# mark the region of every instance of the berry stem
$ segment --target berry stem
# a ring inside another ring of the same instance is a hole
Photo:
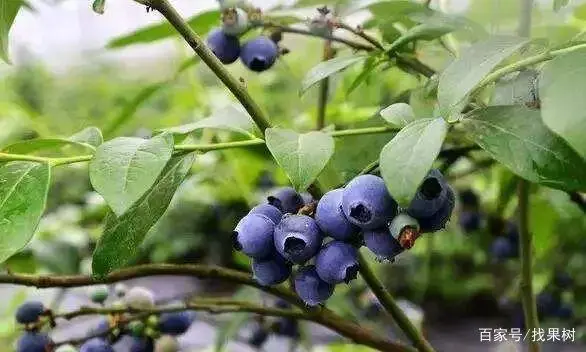
[[[231,75],[228,71],[202,40],[185,21],[181,16],[169,2],[168,0],[150,0],[148,5],[160,12],[168,21],[181,35],[194,51],[224,84],[240,102],[263,133],[265,129],[271,127],[271,125],[267,117],[238,79]]]
[[[328,99],[329,87],[329,78],[327,77],[320,81],[320,85],[318,99],[316,129],[320,130],[325,127],[325,120],[326,116]],[[325,40],[323,47],[323,62],[333,58],[334,56],[331,40]]]
[[[397,324],[409,339],[417,348],[419,351],[428,352],[433,352],[434,350],[427,340],[422,335],[400,308],[391,294],[387,291],[382,283],[373,272],[368,262],[362,253],[359,253],[358,257],[360,266],[360,274],[386,311],[391,315]]]
[[[249,274],[217,266],[193,265],[152,264],[131,267],[113,272],[101,280],[83,275],[39,276],[24,274],[0,274],[0,283],[7,283],[41,288],[58,287],[73,287],[86,286],[101,283],[112,283],[127,280],[133,278],[161,275],[174,275],[216,279],[251,286],[285,300],[301,309],[300,318],[312,321],[329,328],[356,343],[368,346],[381,351],[413,352],[413,348],[390,340],[385,337],[377,335],[353,322],[344,319],[327,308],[307,308],[294,292],[282,286],[263,286],[257,283]],[[221,309],[228,310],[230,307],[234,309],[239,308],[226,302]],[[61,343],[73,343],[70,341]]]
[[[518,187],[518,206],[519,216],[518,220],[519,234],[520,239],[519,244],[521,263],[521,274],[520,291],[526,325],[529,332],[535,332],[539,327],[539,322],[537,313],[535,296],[533,291],[532,282],[533,273],[532,266],[532,252],[533,248],[532,239],[532,235],[529,231],[528,225],[529,217],[529,193],[530,183],[525,180],[520,180]],[[538,352],[540,349],[538,342],[531,339],[529,350],[533,352]]]

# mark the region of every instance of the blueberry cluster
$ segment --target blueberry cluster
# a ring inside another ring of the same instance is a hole
[[[244,32],[248,30],[250,25],[260,21],[260,10],[251,8],[247,11],[236,7],[222,9],[222,27],[212,30],[207,38],[207,43],[210,49],[223,64],[230,64],[234,62],[239,58],[246,67],[255,72],[261,72],[267,70],[273,66],[279,54],[279,47],[275,41],[267,36],[261,35],[248,41],[241,45],[239,38]]]
[[[507,222],[505,226],[504,231],[500,232],[497,236],[493,241],[491,245],[490,252],[494,262],[501,262],[507,260],[507,259],[518,258],[519,254],[519,234],[517,225],[513,222]]]
[[[356,278],[359,269],[358,248],[363,244],[381,260],[391,260],[405,249],[410,249],[421,233],[437,231],[445,227],[454,207],[455,199],[454,193],[438,170],[431,170],[422,183],[409,207],[401,211],[380,177],[372,175],[361,175],[350,181],[345,187],[327,192],[318,202],[305,202],[300,194],[290,187],[281,188],[267,198],[267,203],[258,205],[239,221],[233,233],[233,247],[252,258],[253,276],[259,284],[267,286],[282,283],[292,275],[292,267],[296,264],[300,266],[293,276],[295,291],[308,306],[320,305],[332,295],[336,284],[347,283]]]
[[[148,289],[141,287],[135,287],[128,289],[123,285],[117,285],[114,289],[116,299],[109,308],[117,308],[125,312],[112,313],[101,318],[99,324],[88,332],[88,338],[79,346],[79,350],[70,345],[61,345],[57,351],[102,352],[114,352],[114,346],[122,337],[127,336],[129,341],[128,352],[176,352],[180,350],[176,337],[185,333],[195,320],[195,312],[183,310],[147,316],[135,315],[127,311],[155,308],[155,301],[153,293]],[[16,321],[24,326],[25,332],[17,342],[17,352],[45,352],[54,351],[55,344],[47,333],[41,331],[48,321],[55,325],[52,313],[41,302],[32,301],[25,303],[18,308],[16,314]],[[92,301],[105,307],[106,302],[110,295],[108,286],[101,285],[90,288],[89,296]]]
[[[265,317],[260,317],[259,321],[255,321],[249,337],[248,338],[248,344],[257,349],[261,349],[268,339],[271,334],[287,338],[296,339],[300,338],[299,325],[297,320],[290,318],[279,318],[275,321],[269,323],[265,322]],[[281,300],[277,300],[275,304],[275,308],[286,309],[291,309],[291,305],[285,301]]]

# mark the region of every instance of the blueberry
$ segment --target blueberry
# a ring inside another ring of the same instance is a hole
[[[559,288],[562,289],[567,289],[571,287],[573,283],[573,280],[571,276],[564,272],[557,271],[554,275],[554,285]]]
[[[292,307],[290,303],[282,299],[277,299],[275,303],[275,307],[281,309],[291,309],[291,307]]]
[[[218,28],[214,30],[208,35],[207,40],[208,45],[211,50],[220,61],[224,64],[230,64],[234,62],[239,58],[240,54],[240,45],[239,40],[236,36],[227,35],[223,30]]]
[[[135,336],[142,336],[144,333],[145,329],[145,325],[143,321],[139,320],[134,320],[130,322],[129,322],[127,326],[127,329],[130,333],[130,335]]]
[[[459,199],[460,203],[465,209],[474,210],[478,210],[479,206],[479,199],[477,195],[474,191],[470,189],[467,189],[460,192],[459,193]]]
[[[517,224],[513,222],[509,221],[505,226],[504,235],[507,239],[508,238],[511,243],[517,248],[519,244],[519,233]]]
[[[266,286],[275,285],[283,282],[291,275],[291,264],[287,263],[286,260],[277,253],[272,257],[267,259],[253,259],[252,264],[252,270],[254,279],[260,284]]]
[[[446,196],[442,205],[436,213],[429,217],[419,217],[413,216],[418,220],[422,233],[431,232],[435,232],[443,229],[446,225],[450,218],[455,205],[455,196],[453,191],[450,186],[446,186]]]
[[[335,284],[343,282],[347,283],[356,278],[359,269],[357,249],[346,243],[339,241],[332,241],[325,245],[319,252],[316,258],[315,264],[316,270],[320,278],[326,282],[331,284]]]
[[[241,34],[245,32],[248,28],[248,17],[247,13],[243,10],[239,8],[227,8],[222,11],[222,31],[228,35],[236,36]]]
[[[257,324],[253,329],[252,333],[248,340],[248,344],[258,349],[264,345],[264,344],[268,338],[269,335],[267,329],[263,327],[259,324]]]
[[[95,285],[97,286],[92,286],[89,290],[89,295],[92,302],[100,304],[104,303],[107,299],[109,294],[109,291],[108,286],[104,285]]]
[[[99,323],[96,327],[92,329],[92,333],[98,335],[104,335],[108,333],[111,327],[108,318],[104,317],[102,317]]]
[[[56,350],[55,348],[55,352],[78,352],[78,351],[73,345],[69,344],[59,346]]]
[[[366,247],[377,256],[378,260],[391,260],[404,250],[398,241],[391,235],[389,229],[386,227],[376,229],[363,231],[363,235]]]
[[[557,310],[555,314],[555,316],[561,319],[569,319],[573,318],[574,314],[572,307],[571,307],[567,305],[561,305]]]
[[[105,340],[101,338],[93,338],[91,339],[86,341],[80,348],[80,352],[114,352],[114,350],[110,344]]]
[[[281,318],[275,323],[274,330],[275,334],[286,337],[294,338],[298,338],[300,335],[299,328],[299,324],[297,320],[289,318]]]
[[[136,286],[138,287],[133,287],[128,291],[124,297],[124,300],[128,306],[134,309],[149,309],[154,308],[155,302],[154,295],[152,291],[146,288]]]
[[[44,314],[46,310],[42,302],[36,301],[28,301],[19,306],[15,314],[16,321],[21,324],[28,324],[36,322],[39,320],[40,316]]]
[[[273,221],[266,216],[256,213],[247,215],[240,220],[233,232],[233,245],[236,250],[239,250],[250,257],[261,259],[269,257],[274,253],[273,236],[275,229],[275,225]]]
[[[315,306],[324,302],[333,294],[335,286],[324,281],[318,276],[315,266],[311,265],[301,268],[296,274],[294,282],[295,290],[298,296],[309,306]]]
[[[155,345],[155,351],[158,352],[178,352],[180,351],[180,347],[179,343],[175,337],[173,336],[167,335],[163,335],[156,340]]]
[[[268,203],[276,207],[284,213],[288,213],[295,214],[304,205],[304,201],[301,195],[292,188],[290,187],[285,187],[278,189],[272,194],[267,197]]]
[[[442,208],[448,195],[448,186],[440,171],[432,168],[422,182],[417,191],[407,210],[408,214],[416,218],[424,218],[433,216],[436,213]]]
[[[558,295],[547,291],[543,291],[537,295],[536,300],[537,311],[539,316],[543,318],[544,317],[548,317],[556,315],[561,306],[561,297]]]
[[[480,212],[469,210],[464,210],[460,212],[458,219],[459,224],[463,231],[468,233],[477,231],[480,229],[482,220]]]
[[[490,251],[492,256],[495,261],[502,261],[512,257],[515,251],[513,245],[508,238],[504,237],[497,237],[492,243]]]
[[[382,178],[372,175],[361,175],[350,181],[343,191],[342,200],[342,209],[344,214],[349,221],[363,229],[373,229],[385,226],[397,214],[397,204],[388,192],[386,187]]]
[[[154,350],[154,342],[152,338],[148,337],[137,337],[133,336],[131,341],[130,343],[129,352],[153,352]]]
[[[256,206],[250,210],[249,214],[261,214],[267,217],[272,220],[275,225],[279,223],[281,220],[283,214],[282,213],[278,208],[272,205],[268,204],[261,204]]]
[[[285,215],[280,223],[276,226],[274,234],[274,243],[277,250],[285,259],[298,264],[302,264],[316,255],[320,248],[323,240],[323,236],[317,224],[313,218],[305,215]]]
[[[326,234],[337,240],[347,240],[354,236],[359,231],[358,227],[348,221],[342,210],[342,198],[344,190],[342,189],[336,189],[326,193],[319,201],[315,213],[315,220],[322,231]]]
[[[52,350],[53,342],[51,338],[47,334],[39,332],[29,332],[27,331],[18,339],[16,351],[19,352],[44,352]]]
[[[114,286],[114,292],[116,297],[120,298],[124,297],[128,290],[128,287],[123,283],[119,283]]]
[[[272,67],[276,60],[279,52],[278,47],[269,37],[262,35],[245,43],[241,48],[240,58],[244,65],[253,71],[258,72],[264,71]]]
[[[180,312],[173,312],[161,314],[159,321],[159,331],[166,334],[173,335],[180,335],[185,333],[190,327],[195,319],[195,312],[191,311],[182,311]]]

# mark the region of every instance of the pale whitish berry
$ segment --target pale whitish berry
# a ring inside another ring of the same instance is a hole
[[[142,287],[132,287],[126,294],[124,298],[125,303],[130,307],[134,309],[149,309],[155,307],[155,301],[154,294],[149,289]]]
[[[157,352],[179,352],[180,350],[180,346],[177,340],[174,336],[166,335],[164,335],[157,339],[155,343],[155,347],[154,351]]]

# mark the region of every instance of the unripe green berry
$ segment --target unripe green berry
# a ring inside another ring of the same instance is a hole
[[[158,338],[160,335],[160,331],[159,333],[156,329],[149,326],[147,326],[144,331],[144,335],[150,337],[154,339]]]
[[[141,336],[144,334],[145,330],[145,325],[142,321],[136,320],[135,321],[131,321],[128,325],[128,329],[133,336]]]
[[[159,317],[156,315],[150,315],[147,320],[146,325],[150,327],[156,328],[158,326],[159,322]]]
[[[109,291],[108,286],[104,285],[99,285],[95,286],[92,286],[89,290],[89,294],[90,298],[94,303],[103,304],[107,299],[109,295]]]
[[[68,345],[63,345],[59,347],[54,351],[56,352],[78,352],[78,351],[74,346],[67,344]]]

